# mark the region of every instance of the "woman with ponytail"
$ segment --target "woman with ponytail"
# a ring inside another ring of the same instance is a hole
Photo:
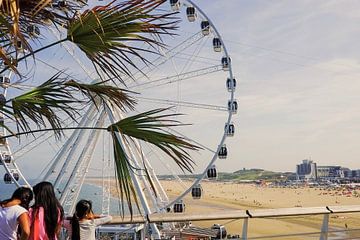
[[[71,220],[64,220],[64,227],[68,230],[68,235],[71,240],[95,240],[95,228],[100,225],[104,224],[112,220],[112,216],[103,216],[95,215],[92,210],[92,205],[91,201],[85,200],[81,200],[77,203],[75,212]]]
[[[31,231],[29,240],[57,240],[60,232],[63,218],[64,214],[63,209],[56,197],[53,186],[50,182],[40,182],[33,187],[33,191],[35,196],[35,204],[30,208],[29,212],[31,224]]]

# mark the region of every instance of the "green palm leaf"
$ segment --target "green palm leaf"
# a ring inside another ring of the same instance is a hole
[[[60,129],[62,124],[61,118],[56,111],[60,110],[68,116],[75,120],[74,117],[79,111],[70,105],[80,102],[72,96],[61,83],[58,79],[60,72],[44,83],[25,93],[8,100],[7,102],[11,102],[11,106],[5,105],[2,111],[7,110],[8,115],[10,113],[15,118],[18,128],[20,127],[23,131],[31,131],[31,122],[35,124],[39,128],[46,126],[48,122],[56,133],[58,137],[62,134]]]
[[[190,150],[199,150],[199,147],[190,143],[183,138],[170,133],[166,129],[170,127],[185,125],[174,120],[170,120],[169,117],[173,117],[180,114],[159,114],[168,109],[157,109],[138,114],[121,120],[111,125],[107,128],[110,132],[113,138],[114,146],[114,158],[116,166],[116,171],[118,180],[121,199],[127,201],[131,215],[133,213],[131,199],[136,199],[133,183],[130,176],[130,171],[134,171],[134,168],[130,162],[126,153],[123,148],[123,143],[132,139],[135,138],[152,144],[160,149],[173,159],[182,170],[192,172],[194,163],[187,151]],[[145,166],[143,170],[145,173],[150,183],[152,187],[153,184]],[[120,140],[118,136],[123,136]],[[124,138],[125,134],[128,138]]]
[[[128,167],[132,165],[128,162],[128,158],[126,154],[120,141],[116,135],[116,132],[112,131],[111,133],[113,141],[114,151],[115,167],[115,171],[117,179],[118,179],[117,184],[119,191],[121,203],[121,214],[124,214],[125,206],[125,202],[127,203],[129,212],[131,217],[133,214],[133,203],[137,204],[136,205],[138,210],[140,209],[138,204],[137,195],[130,175],[130,171],[134,171]]]
[[[79,103],[85,103],[90,100],[99,107],[109,103],[110,104],[117,107],[123,111],[134,109],[135,100],[129,95],[130,91],[107,85],[103,83],[87,84],[79,83],[75,81],[59,77],[63,73],[59,72],[39,86],[23,94],[8,100],[7,103],[11,103],[11,105],[6,104],[1,107],[0,111],[7,116],[16,121],[18,127],[24,132],[31,131],[31,123],[35,124],[38,128],[46,127],[48,123],[55,130],[57,138],[61,136],[62,120],[64,115],[70,117],[75,121],[75,117],[79,112],[75,105]],[[78,93],[82,93],[83,97]]]
[[[145,37],[143,33],[150,34],[171,34],[168,32],[174,29],[176,21],[171,14],[158,14],[150,13],[166,0],[157,0],[153,1],[145,0],[131,0],[115,5],[100,6],[84,12],[78,17],[69,22],[68,29],[67,40],[74,43],[87,55],[94,65],[97,71],[101,71],[110,78],[115,77],[121,80],[121,73],[132,76],[128,66],[137,67],[131,57],[134,56],[145,62],[147,62],[141,53],[153,51],[144,48],[139,48],[131,45],[131,42],[143,42],[150,46],[162,45],[162,43],[149,37]]]
[[[192,172],[194,163],[186,150],[196,150],[200,148],[190,143],[183,138],[170,133],[164,129],[169,127],[182,125],[178,121],[165,119],[179,114],[168,114],[156,115],[166,110],[167,109],[156,109],[150,111],[131,116],[109,126],[108,128],[111,132],[115,131],[131,137],[145,141],[154,145],[159,148],[171,157],[183,171],[187,171]]]
[[[65,86],[81,92],[96,105],[98,105],[97,99],[101,99],[101,104],[105,104],[109,103],[116,106],[123,111],[127,111],[128,109],[133,110],[136,103],[135,99],[131,97],[128,93],[133,93],[133,92],[123,89],[108,85],[106,85],[102,82],[93,84],[89,84],[79,83],[73,80],[71,80],[64,83]]]

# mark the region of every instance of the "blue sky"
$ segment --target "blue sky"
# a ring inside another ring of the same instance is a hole
[[[358,9],[360,1],[294,1],[290,0],[274,1],[211,0],[211,4],[205,0],[196,1],[216,25],[221,34],[232,57],[234,71],[239,83],[237,93],[240,111],[236,117],[237,129],[237,136],[229,141],[231,154],[228,160],[232,166],[249,168],[256,167],[274,170],[294,170],[297,163],[306,158],[310,157],[320,165],[337,164],[353,168],[360,168],[358,158],[360,154],[357,141],[359,136],[360,105],[359,96],[360,89],[359,76],[360,47],[358,41],[360,34]],[[225,170],[231,170],[230,166]]]

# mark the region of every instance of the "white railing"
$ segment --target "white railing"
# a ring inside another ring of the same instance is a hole
[[[325,240],[329,239],[329,234],[341,232],[348,233],[356,231],[360,231],[360,229],[351,229],[329,230],[329,216],[335,214],[360,213],[360,205],[350,205],[346,206],[334,206],[312,207],[306,207],[267,209],[237,210],[224,210],[220,212],[216,212],[203,214],[175,213],[156,213],[145,216],[141,216],[137,215],[132,217],[128,216],[123,217],[114,215],[111,224],[129,224],[142,223],[146,224],[155,223],[178,222],[220,220],[241,219],[243,220],[242,233],[240,239],[246,240],[249,239],[267,239],[276,238],[280,239],[285,237],[289,238],[297,236],[315,235],[318,234],[320,240]],[[310,216],[317,215],[323,215],[323,220],[319,232],[298,233],[282,235],[248,238],[248,231],[249,219],[266,218],[274,218],[289,217],[306,216],[306,215]]]

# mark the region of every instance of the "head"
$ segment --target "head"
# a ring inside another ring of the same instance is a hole
[[[92,213],[92,202],[88,200],[80,200],[77,204],[75,213],[78,218],[81,219],[85,218],[89,213]]]
[[[21,201],[20,205],[25,208],[28,209],[29,207],[29,205],[33,198],[33,193],[31,189],[26,187],[19,187],[19,188],[15,190],[11,198],[12,200],[16,199]]]
[[[55,239],[55,233],[57,228],[59,224],[59,219],[63,219],[63,209],[56,197],[53,186],[50,182],[40,182],[33,187],[33,191],[35,196],[35,203],[33,207],[35,214],[41,206],[44,210],[44,219],[46,227],[46,231],[47,235],[50,240]]]
[[[86,218],[86,216],[90,213],[92,213],[92,202],[88,200],[81,200],[77,203],[76,208],[76,209],[71,222],[72,224],[72,234],[71,239],[74,240],[80,240],[80,231],[79,220]]]
[[[33,191],[35,195],[35,205],[44,205],[42,204],[50,199],[56,199],[56,198],[53,186],[50,182],[40,182],[33,187]]]

